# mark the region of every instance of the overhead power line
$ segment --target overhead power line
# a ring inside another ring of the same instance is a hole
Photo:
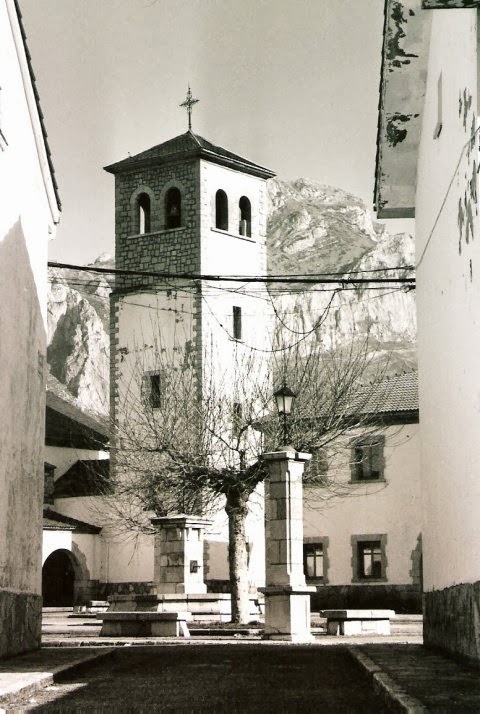
[[[147,271],[89,266],[83,266],[48,261],[48,267],[65,270],[71,270],[111,275],[128,276],[139,276],[148,278],[198,280],[213,282],[273,283],[295,284],[328,284],[349,285],[372,284],[402,284],[415,287],[415,277],[374,277],[364,278],[340,277],[346,273],[325,273],[298,275],[274,275],[256,276],[207,274],[191,272]],[[388,268],[384,270],[410,270],[411,266],[407,268]]]

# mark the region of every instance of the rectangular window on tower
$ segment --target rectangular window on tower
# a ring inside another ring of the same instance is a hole
[[[233,339],[238,340],[242,340],[242,311],[241,307],[237,306],[233,306]]]
[[[242,419],[243,415],[242,404],[238,402],[233,402],[232,426],[233,436],[235,437],[239,435],[242,425]]]
[[[163,403],[162,386],[162,382],[160,373],[152,373],[154,372],[144,375],[143,386],[143,395],[145,400],[152,409],[158,409],[162,407]]]

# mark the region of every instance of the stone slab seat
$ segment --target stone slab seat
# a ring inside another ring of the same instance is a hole
[[[191,637],[185,620],[190,616],[188,612],[159,612],[137,611],[130,612],[124,611],[112,611],[114,612],[97,613],[96,617],[102,620],[101,636],[130,637]]]
[[[395,617],[395,611],[386,609],[359,610],[349,609],[332,609],[330,610],[323,610],[320,614],[327,619],[327,634],[332,635],[360,635],[365,634],[390,635],[390,619]]]

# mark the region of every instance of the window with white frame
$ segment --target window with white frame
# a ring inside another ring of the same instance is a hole
[[[351,536],[352,548],[352,562],[353,576],[352,580],[357,582],[366,581],[384,581],[387,579],[386,534],[371,534],[367,535]]]
[[[328,570],[328,537],[313,536],[305,538],[303,547],[304,567],[304,572],[306,580],[310,582],[315,582],[326,583]]]

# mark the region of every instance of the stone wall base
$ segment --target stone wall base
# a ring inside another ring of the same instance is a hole
[[[96,595],[90,599],[105,600],[110,596],[125,595],[148,595],[154,592],[154,583],[150,581],[124,581],[126,582],[99,583],[97,587]]]
[[[480,665],[480,581],[473,583],[459,584],[440,590],[427,591],[424,596],[424,645],[431,647],[439,648],[444,651],[466,660],[476,665]]]
[[[0,590],[0,657],[6,657],[33,650],[38,649],[41,643],[42,600],[41,595],[4,590]]]
[[[317,587],[317,592],[311,595],[311,607],[312,611],[343,608],[356,609],[391,609],[398,613],[422,614],[422,594],[418,586],[410,585],[390,585],[384,584],[356,585],[352,584],[339,586],[327,585]]]

